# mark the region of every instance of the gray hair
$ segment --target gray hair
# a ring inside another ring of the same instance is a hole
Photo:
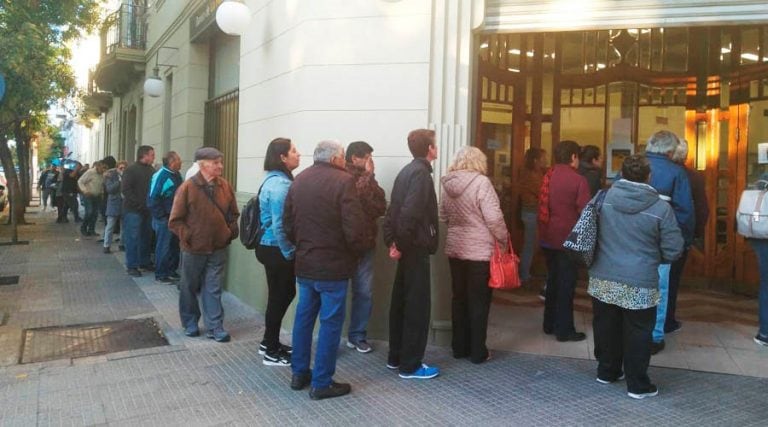
[[[340,142],[333,140],[326,140],[318,143],[318,144],[314,151],[313,160],[317,162],[329,163],[333,157],[344,157],[344,147]]]
[[[645,152],[666,154],[675,150],[678,145],[680,140],[673,132],[664,130],[654,133],[648,140]]]
[[[678,145],[675,150],[672,156],[672,161],[682,164],[686,161],[688,154],[688,145],[686,140],[680,140]]]

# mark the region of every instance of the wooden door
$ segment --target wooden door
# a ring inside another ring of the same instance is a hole
[[[750,267],[755,261],[748,244],[735,231],[735,215],[740,189],[744,189],[746,177],[748,122],[749,104],[732,105],[726,110],[714,109],[701,113],[692,110],[686,111],[686,139],[689,145],[688,167],[704,175],[710,215],[702,239],[698,239],[691,249],[685,271],[685,282],[695,286],[750,294],[756,291],[756,270]]]

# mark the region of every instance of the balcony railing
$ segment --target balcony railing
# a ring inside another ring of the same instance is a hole
[[[211,33],[211,29],[215,26],[215,16],[217,8],[224,0],[205,0],[201,6],[196,10],[190,19],[190,40],[195,43],[205,41]]]
[[[122,4],[118,10],[107,16],[102,31],[102,51],[103,55],[110,55],[120,48],[143,50],[146,46],[146,7],[144,6],[129,4]]]

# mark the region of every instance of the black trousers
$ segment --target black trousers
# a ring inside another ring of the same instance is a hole
[[[421,367],[428,338],[431,304],[430,269],[429,252],[425,249],[415,249],[403,253],[398,263],[391,299],[389,331],[390,345],[388,363],[394,366],[400,366],[400,371],[404,373],[412,373]]]
[[[492,289],[487,286],[490,276],[490,263],[486,261],[473,261],[454,258],[449,258],[452,281],[452,341],[453,357],[458,358],[469,357],[472,363],[480,363],[486,360],[488,356],[488,350],[486,346],[487,326],[492,293]]]
[[[651,355],[650,350],[653,329],[655,325],[656,307],[638,310],[630,310],[592,298],[593,304],[593,325],[595,345],[595,355],[598,361],[597,377],[605,380],[613,381],[620,377],[622,372],[622,366],[625,374],[628,391],[634,393],[643,393],[649,391],[651,383],[647,373]]]
[[[671,330],[677,321],[676,316],[676,306],[681,277],[683,272],[689,251],[687,248],[678,260],[674,261],[670,266],[668,298],[665,324],[664,328],[665,332]]]
[[[256,250],[256,257],[265,267],[268,289],[268,298],[265,316],[265,333],[262,341],[267,347],[267,353],[273,353],[279,350],[280,344],[279,340],[280,330],[283,318],[296,293],[296,281],[294,265],[294,261],[285,260],[279,247],[259,245]]]
[[[574,293],[577,282],[577,275],[578,267],[566,251],[542,248],[546,257],[548,273],[543,324],[543,330],[547,333],[553,333],[558,337],[567,337],[575,332],[573,310]]]

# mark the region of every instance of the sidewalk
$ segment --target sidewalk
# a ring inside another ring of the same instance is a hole
[[[440,367],[443,375],[430,381],[404,381],[385,367],[387,343],[374,341],[375,351],[365,356],[341,347],[335,379],[353,384],[350,396],[318,402],[309,400],[306,390],[298,393],[289,389],[290,368],[263,366],[257,352],[264,318],[229,294],[225,294],[225,324],[234,340],[223,345],[204,338],[186,338],[179,331],[176,287],[155,283],[151,274],[135,280],[125,274],[121,254],[104,255],[94,238],[81,239],[74,224],[56,225],[52,214],[29,213],[28,219],[38,224],[20,228],[20,238],[31,242],[26,246],[0,246],[0,276],[20,275],[19,285],[0,286],[0,312],[5,312],[5,322],[0,328],[0,425],[163,425],[535,425],[765,425],[768,418],[767,379],[653,367],[650,373],[660,390],[660,396],[638,402],[626,396],[625,384],[601,385],[595,382],[595,361],[497,351],[484,366],[453,359],[446,348],[428,348],[426,360]],[[147,317],[156,318],[171,345],[90,357],[18,365],[22,330],[27,328]],[[0,242],[9,241],[10,227],[0,225]]]

